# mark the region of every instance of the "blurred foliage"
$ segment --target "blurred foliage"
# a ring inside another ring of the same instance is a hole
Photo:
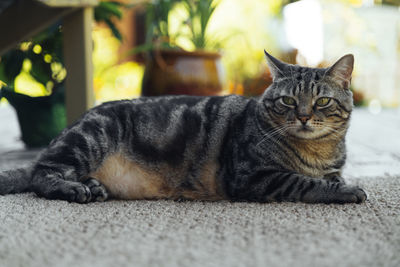
[[[264,60],[263,48],[275,55],[280,56],[283,45],[278,41],[283,29],[281,17],[284,6],[295,1],[285,0],[221,0],[217,1],[205,0],[158,0],[144,1],[146,6],[147,24],[151,26],[147,34],[147,44],[133,48],[131,52],[135,53],[148,51],[153,48],[168,48],[183,49],[191,51],[197,48],[218,49],[223,53],[222,61],[225,69],[229,87],[243,89],[243,85],[248,83],[254,77],[261,77],[268,70]],[[0,79],[10,86],[14,86],[15,90],[33,95],[39,95],[50,94],[58,84],[63,82],[66,72],[64,68],[61,47],[62,39],[62,29],[57,24],[47,30],[50,36],[45,32],[20,45],[14,54],[6,54],[0,61]],[[121,18],[121,4],[117,2],[101,2],[99,7],[95,8],[95,19],[103,23],[109,27],[95,27],[93,32],[94,48],[93,58],[94,66],[94,84],[96,99],[109,100],[132,97],[140,95],[140,83],[144,68],[134,62],[119,64],[118,52],[121,36],[113,23],[115,19]],[[344,38],[351,38],[349,43],[363,32],[356,28],[362,25],[356,21],[345,28]],[[348,6],[362,6],[363,0],[337,0]],[[399,5],[400,0],[375,0],[375,3]],[[338,23],[335,13],[328,10],[327,19],[331,18],[334,24]],[[349,8],[344,15],[357,19]],[[369,43],[366,35],[361,34],[363,43]],[[43,39],[51,39],[46,43]],[[201,6],[205,2],[210,4]],[[229,92],[236,92],[230,88]]]
[[[206,32],[210,19],[214,12],[218,4],[218,1],[210,0],[182,0],[183,5],[188,15],[188,19],[184,22],[190,28],[190,37],[189,37],[193,44],[197,49],[204,49],[208,47],[207,37]]]
[[[56,88],[64,88],[60,85],[64,82],[66,75],[66,70],[64,66],[63,51],[63,45],[62,26],[60,21],[32,38],[26,42],[22,42],[19,46],[3,55],[0,60],[0,80],[10,88],[18,92],[27,94],[32,96],[47,95],[51,94]],[[95,9],[94,16],[97,22],[103,22],[108,25],[115,37],[120,40],[122,39],[121,34],[111,20],[122,18],[122,13],[121,8],[123,4],[116,2],[101,2]],[[22,83],[16,84],[21,76],[24,78]]]
[[[107,25],[111,30],[113,34],[117,39],[121,41],[122,39],[121,33],[119,31],[113,21],[113,19],[121,19],[122,17],[122,12],[121,7],[125,7],[122,3],[110,1],[110,2],[103,1],[95,8],[94,13],[94,17],[95,21],[99,22],[103,22],[107,24]]]
[[[396,6],[400,6],[400,0],[375,0],[374,2],[377,4],[383,4]]]
[[[134,48],[129,52],[132,54],[149,51],[155,49],[182,49],[186,50],[205,49],[209,50],[217,47],[217,40],[210,41],[210,37],[207,32],[207,28],[211,18],[217,6],[220,1],[216,0],[157,0],[153,1],[145,1],[138,4],[145,6],[146,20],[146,43]]]
[[[270,12],[275,16],[280,17],[282,16],[282,12],[284,7],[285,6],[292,3],[299,1],[300,0],[273,0],[265,2],[268,4]]]
[[[141,82],[144,70],[144,66],[134,62],[119,63],[119,56],[118,52],[120,45],[119,40],[114,36],[109,28],[103,27],[100,25],[96,25],[92,33],[94,44],[93,58],[94,72],[94,90],[95,96],[98,101],[108,101],[120,99],[125,99],[140,96],[141,90]]]
[[[154,46],[158,48],[176,48],[177,46],[174,42],[175,37],[171,35],[169,29],[170,29],[169,24],[170,13],[178,1],[176,0],[158,0],[154,1],[146,1],[145,5],[146,11],[146,41],[145,48],[152,49]]]
[[[45,90],[49,93],[59,84],[65,79],[65,70],[63,67],[62,34],[61,28],[59,24],[55,24],[47,29],[29,40],[29,41],[21,43],[18,47],[10,51],[1,57],[0,66],[0,79],[7,84],[10,88],[14,88],[14,83],[18,75],[22,72],[27,73],[37,82],[42,85]]]
[[[273,2],[281,5],[281,1],[267,1],[249,0],[245,1],[237,0],[222,0],[219,5],[208,28],[210,36],[221,36],[222,33],[229,38],[220,38],[223,40],[220,44],[223,55],[222,60],[226,73],[229,86],[229,92],[240,92],[245,81],[252,78],[260,76],[266,71],[265,57],[263,52],[264,48],[276,56],[280,51],[278,40],[282,30],[280,18],[276,14],[277,11],[273,8]],[[241,88],[239,90],[231,88]]]

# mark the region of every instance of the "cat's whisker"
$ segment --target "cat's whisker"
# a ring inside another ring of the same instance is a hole
[[[268,139],[269,140],[277,143],[280,144],[279,140],[285,136],[283,134],[287,132],[287,130],[297,128],[297,126],[284,124],[285,125],[279,126],[281,127],[276,128],[270,132],[266,132],[268,133],[264,134],[262,140],[255,146],[257,147]],[[275,137],[278,136],[278,137],[276,140]]]

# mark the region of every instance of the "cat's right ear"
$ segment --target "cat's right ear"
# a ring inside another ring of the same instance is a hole
[[[337,83],[343,87],[345,89],[349,89],[351,81],[351,79],[354,63],[354,56],[351,54],[347,54],[341,58],[332,66],[327,70],[327,74]]]
[[[281,77],[284,77],[284,71],[286,64],[284,63],[272,56],[264,50],[268,66],[270,70],[273,80],[274,82],[277,78]]]

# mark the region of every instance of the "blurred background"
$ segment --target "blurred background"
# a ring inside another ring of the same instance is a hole
[[[139,97],[143,95],[182,94],[205,95],[240,94],[248,96],[258,96],[272,82],[264,58],[263,50],[289,63],[315,67],[327,67],[345,54],[352,53],[355,57],[352,87],[356,106],[363,107],[373,114],[379,114],[383,108],[399,108],[400,101],[400,0],[303,0],[299,1],[281,0],[161,0],[148,1],[123,0],[117,1],[101,1],[94,9],[94,23],[92,32],[93,46],[93,85],[96,104],[106,101]],[[23,42],[13,49],[2,55],[0,61],[0,85],[2,92],[1,106],[10,103],[18,110],[18,104],[14,104],[10,92],[35,97],[52,96],[50,102],[58,103],[56,120],[59,125],[55,132],[66,126],[63,102],[64,81],[68,73],[65,67],[62,54],[63,23],[58,22],[36,36]],[[35,141],[27,146],[44,145]],[[47,143],[50,137],[41,142]]]

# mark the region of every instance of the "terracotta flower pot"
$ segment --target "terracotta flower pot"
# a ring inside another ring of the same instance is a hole
[[[152,52],[147,62],[142,84],[142,96],[177,95],[183,94],[190,95],[197,95],[201,96],[222,94],[223,86],[223,69],[219,53],[212,53],[202,51],[192,52],[169,50],[158,50]]]

